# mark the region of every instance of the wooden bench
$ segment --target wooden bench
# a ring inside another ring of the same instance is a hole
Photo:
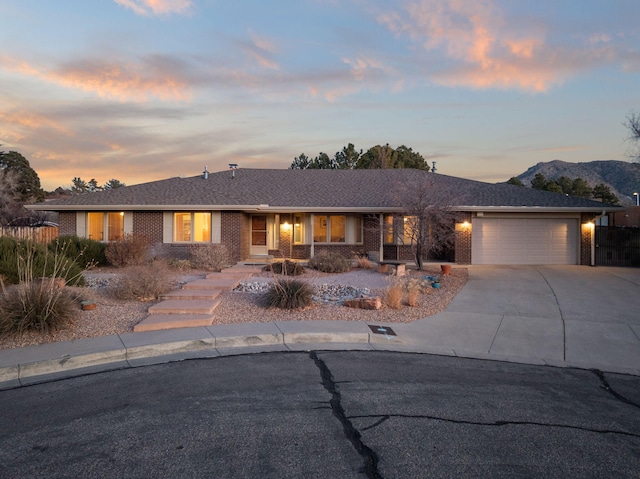
[[[402,261],[388,260],[383,261],[379,261],[380,272],[386,273],[387,266],[395,266],[395,276],[404,276],[406,273],[406,262]]]

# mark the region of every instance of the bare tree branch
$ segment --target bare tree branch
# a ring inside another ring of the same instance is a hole
[[[409,239],[418,269],[422,269],[423,260],[434,254],[439,254],[452,248],[455,244],[455,222],[459,214],[454,208],[461,198],[459,194],[445,187],[438,179],[437,175],[431,174],[419,174],[404,181],[398,186],[402,206],[404,237]]]
[[[629,131],[629,135],[626,140],[637,145],[636,151],[630,154],[632,160],[636,161],[640,161],[640,112],[635,112],[631,111],[627,117],[625,122],[623,124]]]

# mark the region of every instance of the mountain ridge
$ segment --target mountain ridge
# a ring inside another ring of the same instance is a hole
[[[617,160],[599,160],[588,162],[571,163],[557,160],[546,162],[541,162],[529,168],[523,173],[517,176],[526,186],[530,186],[533,179],[537,173],[541,173],[548,180],[555,180],[563,175],[572,179],[583,178],[592,187],[600,183],[608,185],[613,193],[617,196],[622,204],[629,205],[636,204],[632,193],[640,191],[640,163],[634,163]]]

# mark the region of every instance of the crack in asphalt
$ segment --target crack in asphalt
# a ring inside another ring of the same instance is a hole
[[[320,371],[322,380],[322,385],[331,394],[330,405],[333,413],[342,425],[345,436],[351,443],[358,453],[364,459],[364,464],[360,471],[366,475],[366,477],[373,479],[382,479],[382,475],[378,472],[378,458],[376,453],[363,442],[360,433],[353,425],[347,417],[341,402],[341,396],[330,370],[326,364],[315,352],[312,351],[308,354]]]
[[[615,391],[609,384],[605,377],[604,373],[602,371],[595,369],[590,370],[598,377],[602,385],[600,387],[616,398],[622,402],[637,408],[640,408],[640,404],[637,403],[623,396]]]
[[[385,422],[393,418],[410,419],[423,419],[439,421],[448,423],[477,426],[498,427],[514,425],[515,426],[532,426],[570,429],[601,434],[614,434],[633,437],[640,438],[640,434],[621,430],[590,428],[565,424],[544,423],[531,421],[499,421],[485,422],[446,418],[437,416],[423,415],[385,414],[383,415],[363,415],[351,416],[351,419],[371,419],[380,418],[375,423],[362,429],[363,432],[379,426]]]

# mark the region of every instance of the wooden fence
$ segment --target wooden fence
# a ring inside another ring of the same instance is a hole
[[[48,243],[58,238],[59,232],[59,228],[56,226],[30,227],[21,227],[8,226],[4,227],[0,227],[0,237],[9,237],[24,240],[31,240],[40,243]]]

